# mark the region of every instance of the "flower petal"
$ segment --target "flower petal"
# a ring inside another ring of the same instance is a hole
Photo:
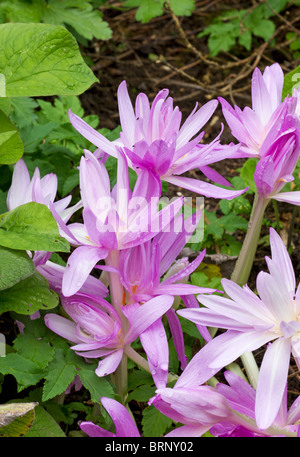
[[[100,401],[110,415],[113,421],[116,428],[116,437],[140,437],[140,434],[131,416],[126,408],[120,403],[113,399],[106,397],[102,397]]]
[[[97,368],[95,372],[97,376],[102,377],[112,373],[116,370],[120,363],[123,355],[123,349],[120,349],[115,351],[107,356],[104,357],[99,363]]]
[[[265,429],[272,425],[272,424],[275,419],[282,401],[287,379],[290,357],[291,344],[289,340],[283,339],[278,339],[268,347],[265,353],[260,369],[257,388],[255,409],[256,421],[259,428]]]
[[[63,278],[62,283],[62,291],[63,295],[68,296],[74,295],[81,288],[88,277],[91,271],[97,262],[107,257],[108,253],[107,249],[97,247],[89,246],[78,246],[72,253],[69,258]]]

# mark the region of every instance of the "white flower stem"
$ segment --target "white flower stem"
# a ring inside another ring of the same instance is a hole
[[[122,307],[124,290],[122,285],[118,274],[114,272],[109,272],[109,287],[110,291],[111,303],[117,312],[120,318],[123,332],[126,333],[128,326],[128,322],[125,316],[122,311]],[[122,403],[125,404],[126,397],[128,389],[128,378],[127,361],[127,357],[124,352],[122,359],[118,367],[114,373],[112,377],[116,386],[117,392],[120,396]],[[106,260],[106,264],[113,267],[118,268],[119,260],[119,251],[111,251]]]
[[[249,278],[256,252],[261,230],[262,222],[265,210],[270,200],[259,198],[258,194],[256,194],[250,219],[247,232],[238,258],[233,272],[230,279],[240,285],[246,284]]]

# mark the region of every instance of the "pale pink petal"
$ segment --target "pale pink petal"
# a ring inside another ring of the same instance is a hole
[[[265,353],[260,369],[258,380],[255,411],[256,421],[259,428],[265,429],[272,425],[272,424],[275,419],[282,401],[287,379],[290,357],[291,344],[289,340],[283,339],[278,339],[268,347]]]
[[[213,185],[193,178],[172,176],[163,178],[165,181],[177,186],[194,192],[198,194],[203,195],[210,198],[215,198],[226,199],[230,200],[238,196],[243,194],[248,188],[243,189],[234,191],[221,188]]]
[[[69,110],[69,118],[71,123],[76,130],[84,137],[89,141],[96,146],[102,151],[114,157],[117,157],[115,146],[108,140],[102,135],[90,126],[78,116]]]
[[[91,246],[78,246],[72,253],[68,259],[68,261],[62,282],[62,292],[64,296],[70,296],[76,293],[81,288],[88,277],[92,269],[93,269],[97,262],[107,257],[108,253],[107,249]]]
[[[140,437],[140,434],[136,425],[135,424],[133,419],[126,408],[120,403],[113,399],[106,397],[102,397],[101,402],[107,411],[110,415],[113,421],[116,428],[116,437]]]
[[[66,339],[75,343],[81,343],[82,341],[78,338],[76,330],[76,324],[70,320],[56,314],[49,313],[44,317],[45,323],[48,328],[62,337]]]
[[[277,194],[271,196],[268,198],[272,198],[278,201],[284,202],[292,204],[299,206],[300,204],[300,191],[293,191],[289,192],[281,192]]]
[[[124,145],[130,148],[134,146],[135,140],[134,136],[135,124],[135,115],[131,101],[128,93],[126,81],[122,81],[118,88],[117,96],[118,98],[118,105],[120,121],[123,133],[125,134],[127,144]]]
[[[272,276],[276,277],[277,280],[281,282],[281,287],[287,288],[287,292],[291,295],[291,299],[294,297],[296,283],[295,279],[295,275],[291,259],[284,244],[282,239],[278,233],[271,226],[270,231],[270,239],[271,255],[271,259],[267,259],[268,268]]]
[[[162,388],[166,387],[168,377],[169,355],[169,351],[168,342],[164,326],[160,318],[147,328],[144,332],[140,334],[140,340],[146,354],[153,379],[157,388]]]
[[[200,424],[195,426],[191,425],[187,425],[179,427],[178,427],[167,434],[163,437],[171,438],[196,437],[200,437],[211,428],[211,424],[209,425],[204,425]]]
[[[14,165],[14,171],[12,177],[12,183],[7,195],[7,207],[9,211],[21,205],[32,201],[31,194],[29,196],[28,191],[30,184],[30,176],[26,165],[23,159],[21,159]]]
[[[99,363],[97,368],[95,372],[97,376],[102,377],[112,373],[116,370],[120,363],[123,355],[123,349],[119,349],[110,354],[102,359]]]
[[[112,438],[117,436],[113,433],[102,428],[90,421],[83,421],[79,423],[80,428],[90,437],[95,437]]]
[[[150,300],[142,305],[131,314],[128,318],[131,327],[129,331],[126,336],[126,344],[127,344],[133,341],[151,325],[163,315],[167,310],[171,308],[174,300],[174,296],[163,295],[165,296],[158,296]]]

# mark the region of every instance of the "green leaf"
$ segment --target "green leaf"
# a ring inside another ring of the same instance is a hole
[[[274,23],[270,20],[266,19],[262,19],[259,23],[252,28],[252,32],[257,36],[261,37],[266,41],[270,39],[274,33],[276,28]]]
[[[64,24],[72,26],[80,35],[89,40],[95,37],[102,40],[110,39],[112,35],[112,31],[106,21],[103,21],[102,16],[99,10],[93,10],[93,7],[87,2],[80,2],[72,0],[62,2],[61,0],[49,0],[46,8],[44,9],[42,17],[42,22],[62,25]]]
[[[114,398],[114,391],[111,385],[106,378],[99,378],[95,373],[96,365],[92,364],[94,365],[85,369],[81,369],[77,372],[83,385],[90,393],[92,401],[96,403],[100,403],[100,399],[102,396],[112,398]]]
[[[53,291],[49,289],[48,283],[42,275],[36,271],[36,272],[26,279],[19,282],[14,286],[4,290],[0,291],[0,314],[9,311],[14,311],[20,314],[29,315],[41,309],[50,309],[56,307],[58,304],[58,295]]]
[[[56,349],[55,357],[50,363],[44,373],[45,381],[43,388],[43,394],[42,398],[44,402],[62,393],[66,390],[68,386],[74,379],[77,373],[76,366],[66,358],[63,349]]]
[[[21,158],[23,154],[24,148],[22,141],[18,132],[13,124],[7,116],[0,109],[0,164],[12,164],[17,162]]]
[[[160,437],[164,435],[165,431],[172,423],[172,419],[165,416],[158,410],[152,406],[147,406],[143,411],[142,425],[143,431],[145,437]]]
[[[224,229],[227,232],[231,234],[235,232],[235,231],[239,229],[245,231],[247,231],[248,227],[248,222],[244,217],[237,215],[233,213],[229,213],[229,214],[220,218],[220,224]]]
[[[241,34],[238,38],[238,40],[239,44],[243,46],[247,51],[249,51],[251,50],[252,40],[252,35],[250,31],[248,30],[247,30]]]
[[[9,374],[14,376],[17,382],[19,392],[28,387],[36,385],[43,377],[43,372],[32,362],[16,353],[9,353],[4,357],[0,357],[0,371],[4,376]]]
[[[257,190],[256,185],[254,179],[254,174],[258,160],[259,159],[253,158],[248,158],[244,163],[241,169],[240,176],[244,181],[245,183],[249,188],[249,189],[255,193]]]
[[[0,290],[4,290],[13,286],[22,280],[33,274],[36,268],[26,252],[9,249],[4,247],[0,246]]]
[[[155,390],[158,389],[154,386],[145,385],[141,385],[131,392],[130,392],[128,396],[127,401],[135,400],[139,402],[148,402],[150,398],[154,396],[155,394]]]
[[[45,409],[38,405],[35,409],[35,418],[30,429],[26,434],[25,437],[66,437],[64,432],[55,420]]]
[[[185,0],[184,2],[181,0],[170,0],[170,5],[172,9],[177,16],[190,16],[194,10],[195,8],[195,4],[194,0]]]
[[[124,0],[124,6],[130,8],[138,8],[135,16],[137,21],[144,23],[149,22],[152,18],[160,16],[163,14],[163,0]]]
[[[42,339],[31,334],[27,334],[21,333],[14,341],[13,347],[21,356],[30,360],[36,365],[42,369],[46,367],[50,362],[53,358],[55,353],[55,349],[46,341]]]
[[[38,23],[9,23],[0,25],[0,40],[2,45],[0,49],[0,74],[2,74],[2,96],[13,97],[64,95],[79,95],[88,89],[97,79],[82,58],[77,42],[73,35],[64,27]]]
[[[49,208],[45,205],[34,202],[31,202],[20,206],[0,216],[0,245],[10,248],[20,250],[42,251],[55,252],[69,252],[70,248],[67,240],[59,236],[58,226]]]

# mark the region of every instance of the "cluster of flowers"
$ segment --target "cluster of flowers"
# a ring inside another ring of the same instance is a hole
[[[185,198],[178,198],[159,210],[163,181],[206,197],[233,199],[246,191],[232,189],[230,183],[209,166],[224,159],[254,157],[258,159],[254,177],[259,201],[273,199],[300,205],[300,191],[280,192],[285,184],[293,180],[293,173],[300,154],[300,125],[296,93],[282,100],[283,74],[279,64],[273,64],[262,73],[256,68],[252,81],[252,108],[232,108],[224,99],[219,98],[225,118],[238,144],[221,145],[220,135],[209,144],[204,144],[202,127],[210,119],[218,104],[218,100],[211,100],[200,108],[196,107],[181,126],[182,115],[165,88],[158,93],[151,105],[146,94],[139,93],[133,108],[124,80],[119,86],[118,97],[121,132],[119,140],[111,142],[70,111],[69,116],[73,127],[97,148],[93,154],[86,149],[79,165],[81,201],[69,208],[71,197],[55,201],[57,186],[56,176],[51,174],[41,178],[37,169],[31,180],[23,159],[16,164],[7,202],[9,210],[30,201],[47,204],[57,222],[61,233],[74,248],[65,268],[50,261],[50,253],[38,252],[34,255],[35,265],[61,297],[61,303],[70,320],[53,312],[45,315],[45,323],[50,329],[74,344],[70,348],[82,357],[99,359],[96,373],[99,377],[118,372],[124,357],[128,357],[151,372],[157,391],[149,403],[181,425],[166,436],[181,437],[200,436],[208,430],[215,436],[295,436],[300,435],[300,398],[287,410],[287,377],[291,353],[300,370],[300,289],[295,292],[296,282],[292,264],[283,242],[274,230],[270,229],[271,258],[267,259],[269,273],[261,272],[257,278],[258,296],[247,287],[226,279],[221,281],[226,295],[215,294],[216,290],[194,286],[188,283],[189,276],[199,266],[205,255],[205,250],[192,262],[179,256],[195,230],[201,217],[201,209],[185,219],[182,210]],[[255,389],[244,379],[230,371],[223,373],[228,384],[218,383],[215,388],[206,384],[214,375],[246,352],[255,350],[268,343]],[[117,436],[139,436],[138,430],[125,407],[113,399],[101,398],[102,403],[114,420]],[[178,315],[195,322],[206,344],[188,363],[185,353],[183,334]],[[182,372],[173,388],[167,387],[169,372],[169,350],[163,315],[167,319],[181,366]],[[105,163],[109,156],[115,157],[117,165],[117,183],[112,189]],[[83,422],[80,427],[91,436],[116,436],[88,422]],[[193,169],[200,170],[213,184],[181,175]],[[147,358],[140,356],[130,345],[139,337]],[[78,210],[82,210],[82,223],[69,223],[69,218]],[[135,186],[129,185],[129,167],[136,172]],[[213,339],[207,327],[224,329]],[[99,279],[90,274],[99,269]]]

